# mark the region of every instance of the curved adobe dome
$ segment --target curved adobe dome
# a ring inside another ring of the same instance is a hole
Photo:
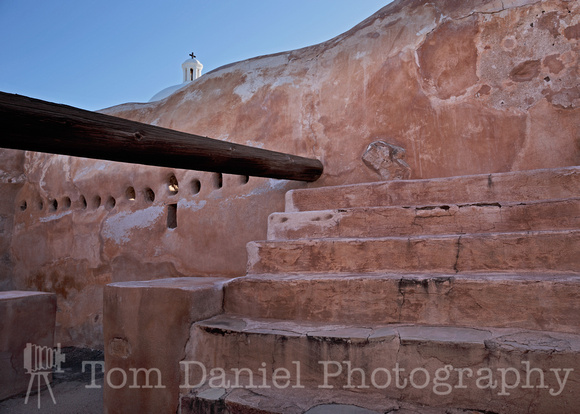
[[[179,90],[190,82],[195,80],[200,77],[203,68],[203,64],[196,59],[192,52],[192,58],[188,59],[182,63],[183,79],[183,83],[181,84],[171,86],[164,89],[159,92],[152,97],[148,102],[153,102],[158,101],[164,99],[168,97]]]
[[[379,140],[404,149],[412,178],[428,178],[571,166],[580,164],[580,93],[578,87],[578,63],[580,59],[580,2],[551,0],[485,0],[474,2],[415,0],[396,0],[346,33],[318,45],[237,62],[213,70],[161,102],[107,108],[106,113],[215,138],[323,160],[325,173],[313,186],[347,184],[377,180],[380,176],[366,166],[361,158],[370,144]]]
[[[183,84],[174,85],[166,88],[162,90],[153,96],[149,101],[149,102],[153,102],[158,101],[164,99],[180,89],[185,86],[186,86],[187,83],[181,83]]]

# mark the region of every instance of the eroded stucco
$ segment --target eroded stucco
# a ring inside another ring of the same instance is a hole
[[[309,184],[225,175],[221,181],[213,173],[155,168],[34,153],[28,153],[22,164],[26,179],[11,200],[14,216],[10,225],[10,280],[15,287],[58,293],[57,341],[65,345],[102,347],[102,286],[111,282],[182,276],[238,276],[245,273],[247,241],[265,239],[268,213],[283,210],[284,193],[293,188],[376,181],[382,177],[364,163],[361,157],[371,142],[380,141],[404,149],[411,178],[425,178],[578,165],[580,160],[580,114],[579,63],[580,3],[573,1],[496,0],[469,2],[453,0],[432,2],[407,0],[392,3],[351,30],[327,42],[307,48],[242,61],[211,71],[163,100],[145,104],[128,104],[106,109],[105,113],[218,139],[320,159],[326,171],[319,181]],[[177,227],[168,226],[169,205],[176,205]],[[169,190],[171,174],[180,184],[176,195]]]

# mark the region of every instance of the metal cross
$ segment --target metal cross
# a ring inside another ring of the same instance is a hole
[[[192,59],[196,58],[195,54],[193,52],[190,54],[189,55]]]

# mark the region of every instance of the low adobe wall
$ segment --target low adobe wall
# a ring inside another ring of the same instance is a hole
[[[31,378],[31,372],[42,371],[42,366],[47,364],[48,360],[40,359],[38,355],[42,353],[42,358],[47,356],[47,352],[51,352],[54,345],[54,337],[56,306],[56,295],[48,293],[13,291],[0,291],[0,400],[13,396],[26,391],[32,380],[35,387],[39,381],[44,387],[46,379],[40,378]],[[25,350],[27,350],[29,359],[25,359]],[[42,351],[37,353],[36,349]]]
[[[233,277],[245,274],[246,260],[245,245],[248,241],[265,238],[268,213],[283,209],[285,191],[297,186],[286,181],[150,167],[35,153],[26,153],[27,181],[18,194],[11,247],[13,284],[16,289],[55,292],[58,298],[56,339],[64,346],[79,346],[102,348],[102,323],[103,289],[107,283],[187,276],[212,276]]]

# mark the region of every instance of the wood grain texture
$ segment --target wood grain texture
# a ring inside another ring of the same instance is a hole
[[[236,144],[141,123],[103,114],[17,95],[0,92],[0,147],[116,161],[165,167],[304,181],[314,181],[320,177],[324,168],[319,160],[307,158]]]

